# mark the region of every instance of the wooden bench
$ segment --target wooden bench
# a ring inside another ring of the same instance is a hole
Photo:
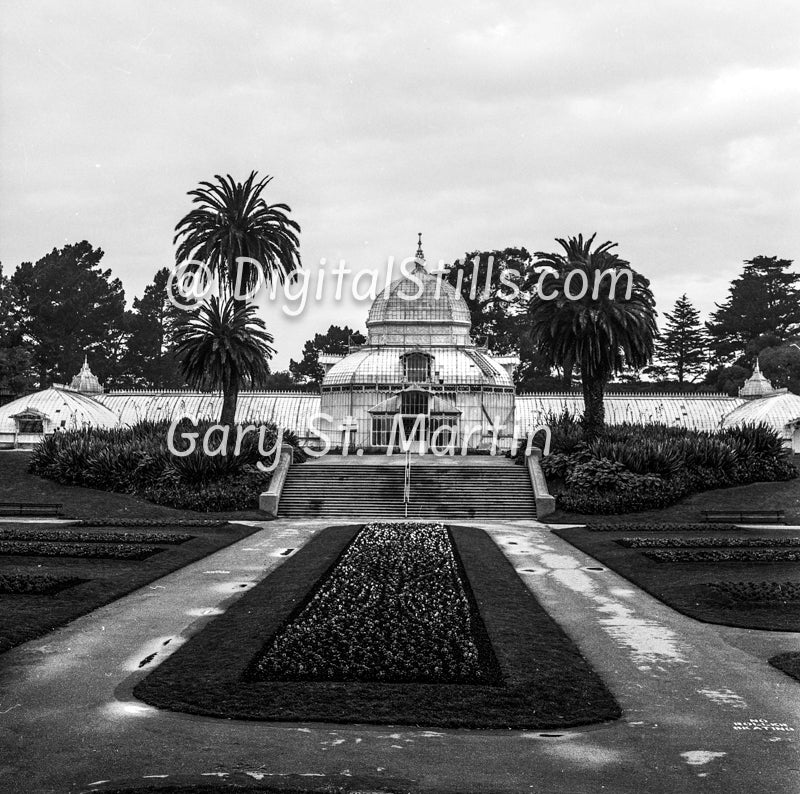
[[[703,510],[702,514],[706,522],[717,523],[729,523],[733,522],[748,523],[785,523],[785,514],[784,510]]]
[[[0,515],[5,516],[62,516],[62,503],[44,503],[22,502],[0,502]]]

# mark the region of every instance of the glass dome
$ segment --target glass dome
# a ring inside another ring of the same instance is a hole
[[[368,344],[411,344],[430,345],[445,344],[468,345],[471,320],[469,309],[464,300],[442,274],[430,274],[419,259],[414,269],[410,274],[395,281],[375,299],[367,317]]]

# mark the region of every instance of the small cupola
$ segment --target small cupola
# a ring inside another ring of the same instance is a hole
[[[98,379],[92,372],[88,364],[88,356],[85,355],[84,363],[80,371],[71,381],[70,388],[83,394],[91,395],[103,393],[103,389]]]
[[[757,357],[755,368],[752,375],[744,384],[738,393],[740,398],[748,400],[757,399],[777,393],[772,384],[761,372],[759,362]]]

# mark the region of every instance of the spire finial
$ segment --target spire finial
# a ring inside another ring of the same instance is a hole
[[[418,248],[416,254],[416,259],[422,261],[426,260],[425,259],[422,247],[422,232],[418,232]]]
[[[755,367],[754,372],[754,374],[761,374],[759,358],[759,356],[757,355]]]

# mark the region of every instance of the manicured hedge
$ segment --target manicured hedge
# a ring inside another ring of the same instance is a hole
[[[717,594],[727,597],[738,602],[773,604],[783,604],[800,601],[800,581],[723,581],[706,583],[705,587]]]
[[[620,545],[631,548],[691,548],[714,547],[733,548],[800,547],[800,538],[785,537],[755,538],[720,536],[713,537],[677,538],[651,537],[628,537],[617,539],[616,542]]]
[[[188,534],[164,533],[94,531],[90,532],[68,529],[0,528],[0,541],[12,540],[23,541],[47,541],[81,543],[150,543],[179,544],[190,540],[195,536]]]
[[[51,594],[85,581],[77,577],[44,574],[34,575],[17,573],[0,574],[0,594],[27,594],[32,595]]]
[[[99,519],[81,519],[76,521],[74,525],[84,527],[123,527],[127,528],[150,527],[218,527],[225,526],[229,521],[222,519],[193,519],[155,518],[103,518]]]
[[[716,550],[669,550],[644,552],[645,556],[659,563],[696,563],[729,562],[793,562],[800,561],[800,550],[796,551],[784,549],[720,549]]]
[[[98,558],[129,560],[141,560],[164,550],[154,546],[145,545],[101,543],[36,542],[32,541],[0,541],[0,556],[33,556],[56,557]]]
[[[633,523],[601,524],[591,523],[586,525],[586,530],[594,532],[688,532],[732,531],[736,528],[731,524],[716,524],[694,523],[679,524],[659,523]]]

